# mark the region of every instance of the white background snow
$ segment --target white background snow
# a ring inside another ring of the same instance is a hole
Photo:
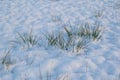
[[[56,80],[55,77],[57,76],[62,77],[67,76],[72,80],[120,80],[120,1],[118,0],[0,0],[0,56],[1,58],[4,54],[5,50],[10,49],[9,41],[13,39],[16,35],[16,32],[22,32],[20,33],[28,32],[32,28],[35,33],[35,34],[43,36],[42,35],[41,33],[47,32],[45,31],[59,30],[61,26],[59,19],[66,23],[70,21],[74,23],[85,22],[89,22],[90,24],[96,21],[100,22],[101,23],[103,27],[105,27],[104,33],[101,41],[97,42],[96,44],[92,44],[89,46],[89,50],[86,52],[84,52],[88,54],[82,54],[77,56],[70,53],[62,50],[49,47],[49,45],[47,49],[43,46],[39,47],[34,47],[30,49],[26,50],[22,49],[18,50],[12,50],[11,54],[12,56],[13,61],[15,61],[14,64],[10,65],[8,69],[6,69],[4,65],[0,64],[0,80],[40,80],[40,73],[41,73],[43,77],[48,73],[52,75],[52,80]],[[94,16],[96,15],[98,11],[103,11],[103,13],[102,17],[96,19]],[[43,45],[46,43],[42,43]]]

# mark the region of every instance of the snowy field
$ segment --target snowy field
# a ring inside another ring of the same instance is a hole
[[[120,80],[120,1],[118,0],[0,0],[0,80]],[[100,23],[104,29],[104,31],[100,40],[90,43],[90,45],[86,49],[82,51],[82,50],[78,53],[67,50],[63,50],[59,48],[48,45],[45,39],[44,35],[48,35],[50,31],[51,32],[54,31],[58,32],[59,31],[63,28],[63,24],[71,23],[76,25],[80,23],[84,23],[86,22],[92,24],[96,22]],[[19,37],[17,33],[24,34],[24,33],[28,33],[32,30],[34,34],[40,36],[39,45],[31,46],[28,47],[15,44],[15,48],[14,49],[14,44],[11,44],[11,41],[16,39],[14,38]]]

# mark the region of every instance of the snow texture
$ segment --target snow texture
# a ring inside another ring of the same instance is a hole
[[[46,78],[47,74],[51,75],[52,80],[58,80],[60,79],[56,79],[57,76],[61,78],[60,80],[68,80],[68,79],[73,80],[120,80],[120,1],[118,0],[0,0],[0,59],[5,55],[6,50],[10,50],[12,54],[8,57],[11,57],[11,64],[6,65],[1,64],[1,60],[0,63],[0,80],[47,80]],[[74,24],[85,22],[87,22],[91,24],[97,21],[97,22],[101,23],[104,28],[105,28],[103,36],[101,41],[94,43],[90,45],[88,50],[85,53],[87,54],[75,55],[71,52],[60,50],[62,49],[51,48],[50,46],[46,46],[46,42],[40,42],[42,46],[36,46],[29,49],[22,49],[24,48],[16,49],[11,49],[10,46],[9,42],[14,39],[17,34],[15,33],[18,32],[22,33],[29,32],[31,28],[37,35],[43,36],[42,32],[43,33],[52,31],[57,30],[59,31],[62,27],[62,22],[66,23],[69,22],[69,21]],[[102,16],[100,17],[96,17],[96,16],[101,10],[102,12]],[[43,79],[40,79],[40,74],[41,74]]]

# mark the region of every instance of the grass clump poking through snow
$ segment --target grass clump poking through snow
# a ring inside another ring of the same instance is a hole
[[[40,39],[37,35],[33,34],[32,30],[28,33],[22,33],[24,34],[17,32],[17,38],[16,36],[15,40],[9,41],[11,42],[11,46],[14,48],[18,48],[16,47],[23,48],[27,48],[28,49],[36,45],[39,45],[39,39]]]
[[[84,24],[82,24],[78,26],[73,26],[70,24],[71,25],[66,25],[62,31],[56,33],[48,34],[46,39],[47,39],[49,45],[57,47],[64,50],[70,50],[70,51],[72,50],[74,52],[78,52],[82,50],[87,48],[88,45],[89,47],[89,43],[93,42],[91,41],[96,41],[100,40],[102,36],[102,32],[103,30],[101,26],[99,25],[94,24],[96,25],[90,25],[87,23]]]
[[[57,36],[53,33],[48,33],[50,34],[46,35],[46,39],[48,40],[48,45],[52,45],[53,46],[57,44]]]
[[[101,28],[99,24],[96,24],[92,29],[92,34],[91,32],[92,38],[93,40],[97,40],[101,39],[102,35],[102,33],[103,29]]]
[[[49,33],[46,38],[48,42],[48,45],[53,46],[61,48],[59,49],[68,50],[71,44],[71,46],[72,46],[71,42],[72,43],[71,41],[73,40],[67,39],[64,35],[64,33],[60,32],[57,33],[59,34],[51,33],[53,34]]]
[[[1,64],[3,64],[7,70],[11,64],[12,66],[13,63],[10,52],[10,50],[7,51],[3,54],[6,54],[2,57],[1,61]]]

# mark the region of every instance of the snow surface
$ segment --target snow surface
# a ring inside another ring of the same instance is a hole
[[[88,54],[74,55],[69,52],[47,46],[36,47],[26,50],[23,49],[17,50],[18,49],[12,50],[11,56],[14,63],[6,67],[4,65],[0,64],[0,80],[41,80],[40,77],[40,73],[42,74],[43,78],[43,80],[46,80],[46,77],[45,77],[47,73],[51,75],[52,79],[53,80],[57,80],[56,77],[57,76],[61,77],[61,80],[69,80],[66,78],[70,78],[70,80],[120,80],[120,4],[119,6],[120,2],[119,0],[0,0],[0,59],[4,54],[5,50],[10,49],[9,41],[13,39],[17,35],[14,33],[18,32],[22,32],[21,33],[27,32],[32,28],[35,33],[42,36],[41,32],[42,33],[49,31],[55,30],[59,30],[61,28],[61,24],[60,20],[61,20],[66,23],[70,21],[73,23],[84,22],[88,22],[91,24],[95,22],[96,21],[100,22],[105,28],[105,29],[102,40],[94,44],[94,43],[89,46],[89,50],[86,52],[84,52]],[[96,18],[95,17],[98,11],[103,11],[103,13],[102,17]],[[42,43],[43,46],[46,43]],[[66,79],[63,78],[65,77]]]

